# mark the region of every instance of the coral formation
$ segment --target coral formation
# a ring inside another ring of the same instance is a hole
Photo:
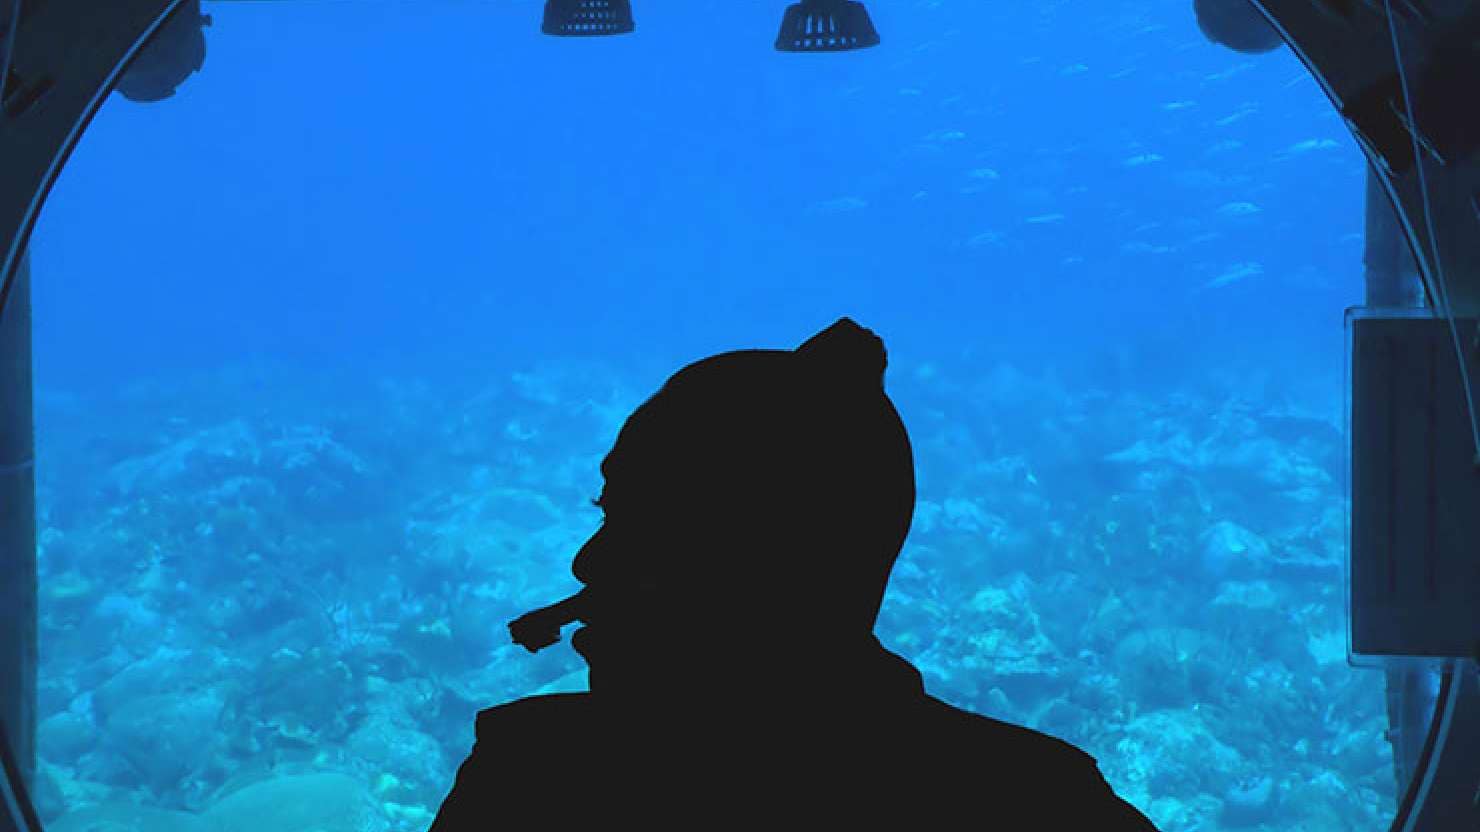
[[[109,830],[403,832],[424,828],[470,743],[475,710],[523,695],[585,688],[585,668],[569,650],[529,655],[508,642],[505,621],[573,588],[569,559],[601,519],[587,502],[602,485],[596,467],[636,397],[613,369],[550,361],[458,398],[384,379],[356,418],[351,401],[157,425],[145,420],[151,410],[183,411],[202,390],[154,391],[170,400],[112,424],[113,445],[76,423],[73,434],[48,434],[43,458],[86,446],[108,474],[86,495],[42,468],[43,647],[39,793],[46,816],[65,832]],[[1111,782],[1167,829],[1274,829],[1277,814],[1368,826],[1391,795],[1373,680],[1345,669],[1341,601],[1323,587],[1341,558],[1342,513],[1330,472],[1337,435],[1322,421],[1272,412],[1241,400],[1165,399],[1076,391],[1001,363],[975,383],[967,370],[942,361],[899,369],[892,391],[913,434],[920,484],[917,516],[880,614],[880,637],[923,670],[930,691],[963,707],[1058,734],[1094,753]]]

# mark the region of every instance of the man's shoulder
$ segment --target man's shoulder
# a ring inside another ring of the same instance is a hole
[[[1095,758],[1065,740],[1027,727],[999,720],[957,707],[932,696],[926,696],[925,713],[939,740],[966,750],[973,747],[993,749],[993,756],[1001,756],[1033,766],[1040,765],[1053,768],[1095,768]]]
[[[930,697],[929,721],[940,730],[940,747],[950,759],[976,761],[966,768],[976,774],[991,777],[1004,790],[1020,799],[1017,808],[1039,828],[1093,828],[1117,832],[1156,832],[1156,828],[1141,812],[1118,796],[1101,773],[1095,758],[1067,741],[1039,731],[970,712]],[[1089,827],[1079,823],[1077,819],[1093,819]]]
[[[963,755],[986,764],[1034,778],[1051,772],[1066,775],[1094,772],[1098,778],[1097,760],[1071,743],[1039,731],[972,712],[927,695],[912,708],[889,715],[887,711],[873,713],[881,725],[891,723],[911,737],[908,744],[954,760]],[[601,725],[600,711],[590,693],[558,693],[524,697],[479,711],[476,720],[476,738],[494,747],[523,747],[555,744],[567,747],[582,737],[596,736],[611,726]]]
[[[1072,744],[1054,736],[1023,726],[999,720],[957,707],[927,694],[920,710],[921,725],[931,741],[953,745],[987,747],[1025,761],[1041,761],[1046,765],[1095,766],[1095,759]],[[546,736],[587,727],[586,723],[595,718],[592,695],[588,692],[528,696],[482,710],[476,716],[476,732],[480,739],[492,735],[507,736],[530,732]]]
[[[591,695],[586,692],[533,695],[497,705],[478,712],[475,723],[476,737],[481,740],[493,735],[505,736],[527,732],[537,732],[541,734],[570,729],[590,712]]]

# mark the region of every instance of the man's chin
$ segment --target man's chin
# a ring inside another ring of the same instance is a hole
[[[588,652],[591,648],[591,644],[589,632],[589,626],[582,626],[575,630],[572,634],[570,642],[573,650],[584,658],[589,658]]]
[[[594,668],[599,664],[603,666],[623,662],[613,653],[619,653],[609,639],[609,633],[594,629],[590,625],[580,627],[572,633],[570,641],[573,650]]]
[[[646,684],[651,684],[671,669],[676,657],[665,653],[659,657],[634,648],[626,639],[612,639],[612,634],[603,629],[584,626],[572,633],[570,641],[573,650],[585,660],[590,669],[593,689],[598,675],[612,683],[619,678],[629,681],[639,681]]]

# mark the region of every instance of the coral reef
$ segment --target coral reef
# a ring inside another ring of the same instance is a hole
[[[585,501],[601,488],[596,466],[637,397],[613,367],[551,362],[508,371],[482,388],[454,393],[384,378],[361,400],[325,384],[318,402],[297,386],[269,409],[192,413],[192,402],[219,400],[220,378],[140,389],[105,438],[80,421],[47,436],[41,458],[91,459],[104,474],[95,489],[41,466],[42,674],[39,795],[45,815],[63,832],[407,831],[424,829],[470,744],[474,711],[522,695],[585,688],[584,665],[567,649],[529,655],[507,641],[506,621],[575,587],[568,561],[600,519]],[[963,707],[1058,734],[1094,753],[1112,784],[1167,829],[1277,829],[1293,812],[1317,829],[1373,826],[1393,797],[1376,680],[1345,668],[1342,606],[1328,579],[1339,572],[1344,522],[1333,475],[1340,437],[1326,421],[1255,401],[1079,392],[1001,361],[973,382],[971,369],[941,361],[893,370],[892,392],[913,434],[920,488],[915,524],[894,573],[877,632],[923,671],[930,692]],[[160,425],[157,413],[191,414]]]

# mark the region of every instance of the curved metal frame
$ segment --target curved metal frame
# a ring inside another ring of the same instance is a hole
[[[1443,160],[1443,175],[1430,178],[1426,205],[1415,160],[1401,145],[1411,139],[1393,81],[1397,76],[1382,8],[1364,0],[1249,0],[1264,13],[1320,84],[1356,135],[1378,181],[1391,201],[1431,294],[1441,273],[1449,277],[1450,312],[1457,315],[1480,315],[1480,234],[1472,229],[1480,209],[1480,154]],[[4,160],[7,188],[0,195],[0,312],[4,309],[36,217],[62,166],[128,62],[181,0],[43,0],[29,7],[17,36],[12,63],[21,84],[14,101],[17,111],[0,124],[0,160]],[[1480,828],[1473,796],[1480,767],[1480,700],[1474,662],[1462,661],[1446,673],[1422,758],[1426,761],[1404,798],[1394,830]],[[1402,0],[1403,14],[1417,25],[1409,27],[1412,54],[1425,53],[1424,33],[1473,9],[1465,0]],[[1434,222],[1433,244],[1417,230],[1422,219]],[[1425,151],[1437,157],[1441,151],[1426,143]]]
[[[31,468],[29,283],[24,269],[26,245],[40,209],[67,158],[123,70],[181,0],[29,0],[23,5],[10,2],[19,22],[6,35],[9,66],[0,73],[0,160],[4,160],[6,188],[0,190],[0,343],[7,352],[0,364],[5,424],[0,437],[0,551],[6,558],[5,569],[26,578],[0,584],[11,596],[2,600],[7,613],[19,619],[0,627],[0,655],[7,666],[0,669],[0,718],[7,723],[0,735],[4,765],[0,769],[1,830],[41,830],[29,797],[29,780],[34,771],[36,625],[34,482]]]
[[[1249,0],[1262,11],[1314,77],[1355,136],[1384,191],[1393,202],[1429,294],[1434,297],[1439,274],[1448,275],[1451,314],[1469,317],[1480,315],[1480,229],[1475,228],[1480,204],[1480,156],[1444,158],[1431,142],[1420,138],[1426,160],[1414,160],[1401,87],[1383,0]],[[1447,26],[1480,15],[1480,7],[1465,0],[1401,0],[1392,4],[1405,25],[1399,32],[1405,55],[1426,55]],[[1426,211],[1433,219],[1437,251],[1423,231]],[[1420,167],[1443,168],[1429,178],[1426,205]]]
[[[181,0],[113,0],[102,4],[88,0],[45,0],[21,21],[11,62],[13,73],[20,78],[27,106],[22,112],[10,114],[0,129],[0,157],[8,170],[6,192],[0,199],[0,310],[4,309],[17,266],[41,207],[72,150],[130,60]]]

